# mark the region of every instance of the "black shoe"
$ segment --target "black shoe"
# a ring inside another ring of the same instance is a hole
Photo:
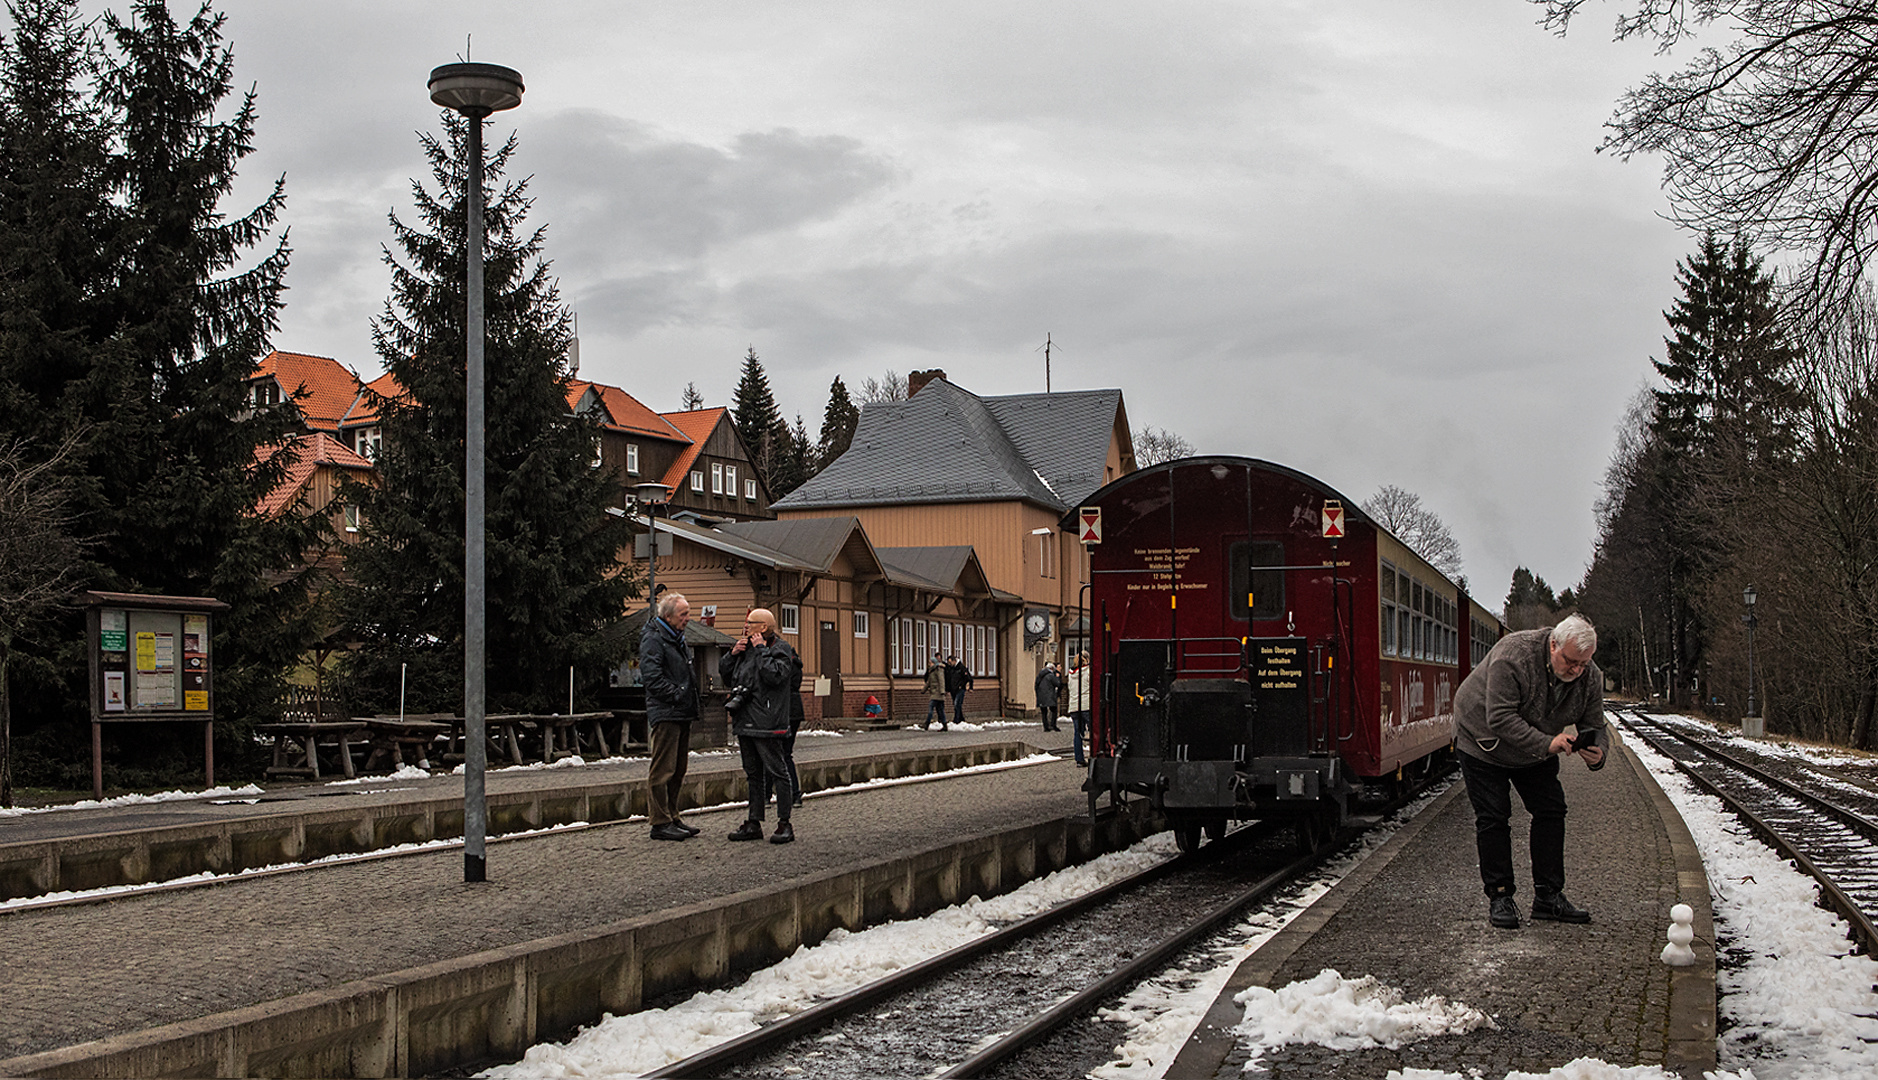
[[[791,821],[784,820],[779,822],[774,833],[768,840],[773,844],[780,844],[792,842],[795,838]]]
[[[695,836],[701,834],[701,829],[690,825],[681,820],[675,820],[669,824],[691,836]]]
[[[1511,895],[1491,897],[1489,922],[1495,927],[1505,929],[1518,929],[1521,925],[1516,903]]]
[[[1591,922],[1591,914],[1586,910],[1578,908],[1567,899],[1562,892],[1536,893],[1531,912],[1532,920],[1544,920],[1580,924],[1585,924]]]
[[[762,839],[764,834],[762,823],[755,820],[747,820],[728,836],[729,841],[750,841]]]
[[[949,725],[942,724],[941,732],[949,730]]]
[[[665,841],[681,841],[689,839],[694,834],[673,823],[667,823],[652,827],[650,834],[651,839]]]
[[[919,726],[922,731],[929,730],[929,726],[927,723],[923,723]]]

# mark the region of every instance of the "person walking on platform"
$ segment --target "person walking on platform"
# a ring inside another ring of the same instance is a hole
[[[964,702],[966,691],[973,687],[974,677],[959,655],[954,655],[946,665],[944,680],[946,693],[951,699],[954,711],[954,722],[964,723]]]
[[[1074,758],[1079,766],[1087,766],[1084,747],[1091,725],[1091,675],[1089,655],[1083,652],[1077,659],[1069,679],[1068,694],[1072,721]]]
[[[794,753],[798,733],[805,719],[805,711],[801,694],[803,679],[803,665],[800,657],[797,653],[793,658],[793,675],[790,688],[789,709],[790,713],[789,732],[785,740],[784,749],[795,806],[801,806],[804,800]]]
[[[1062,686],[1062,680],[1053,662],[1047,662],[1035,679],[1035,690],[1038,707],[1042,718],[1042,729],[1047,732],[1060,730],[1057,721],[1058,695]]]
[[[746,614],[743,631],[719,664],[720,675],[738,706],[730,711],[732,731],[737,735],[749,793],[747,820],[727,837],[734,842],[762,839],[765,808],[772,789],[776,793],[778,824],[770,842],[787,843],[795,838],[790,816],[796,799],[784,746],[792,727],[789,701],[799,672],[793,649],[776,634],[774,616],[768,609],[756,608]]]
[[[678,801],[687,769],[690,731],[700,709],[699,687],[691,662],[691,650],[683,641],[683,631],[689,619],[689,603],[681,593],[664,592],[640,635],[640,674],[645,693],[652,756],[648,774],[648,815],[652,840],[683,841],[701,831],[683,822],[678,816]]]
[[[943,730],[947,730],[945,707],[946,703],[945,668],[941,654],[934,652],[924,676],[924,687],[929,699],[929,707],[921,726],[922,730],[928,730],[930,722],[935,716],[941,724]]]
[[[1594,626],[1575,613],[1552,628],[1513,632],[1501,638],[1462,683],[1455,696],[1456,742],[1467,792],[1475,812],[1478,856],[1492,926],[1513,930],[1520,926],[1511,847],[1511,790],[1515,788],[1531,817],[1530,848],[1534,919],[1588,924],[1591,913],[1574,905],[1563,895],[1566,799],[1559,779],[1562,755],[1575,752],[1595,771],[1605,761],[1602,674],[1593,659],[1598,645]]]

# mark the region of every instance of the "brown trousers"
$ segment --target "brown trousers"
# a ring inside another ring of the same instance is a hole
[[[651,757],[648,778],[648,819],[652,827],[677,821],[679,796],[687,770],[690,721],[663,721],[653,725],[651,735]]]

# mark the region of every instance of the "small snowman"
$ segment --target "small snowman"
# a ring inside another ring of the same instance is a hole
[[[1667,930],[1668,941],[1661,954],[1661,961],[1667,965],[1677,967],[1690,966],[1696,964],[1696,956],[1690,945],[1694,939],[1693,921],[1694,913],[1689,905],[1680,903],[1673,906],[1670,913],[1672,921]]]

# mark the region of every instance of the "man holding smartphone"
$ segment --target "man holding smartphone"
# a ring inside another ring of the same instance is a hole
[[[732,841],[762,840],[765,809],[771,791],[776,792],[778,824],[770,842],[787,843],[795,839],[790,815],[796,799],[785,744],[791,733],[791,703],[800,669],[793,649],[776,634],[774,615],[767,609],[755,608],[746,615],[743,629],[731,649],[720,661],[720,675],[725,685],[744,692],[742,705],[731,714],[731,728],[738,738],[749,791],[747,820],[727,837]]]
[[[1511,849],[1511,789],[1516,789],[1531,818],[1530,853],[1534,895],[1532,919],[1588,924],[1592,917],[1563,896],[1566,800],[1559,776],[1561,755],[1576,753],[1595,771],[1604,764],[1607,727],[1602,706],[1602,674],[1593,660],[1598,645],[1594,626],[1574,613],[1552,628],[1514,632],[1502,637],[1463,682],[1455,696],[1456,743],[1469,798],[1474,808],[1480,872],[1490,904],[1490,924],[1512,930],[1520,926]]]

